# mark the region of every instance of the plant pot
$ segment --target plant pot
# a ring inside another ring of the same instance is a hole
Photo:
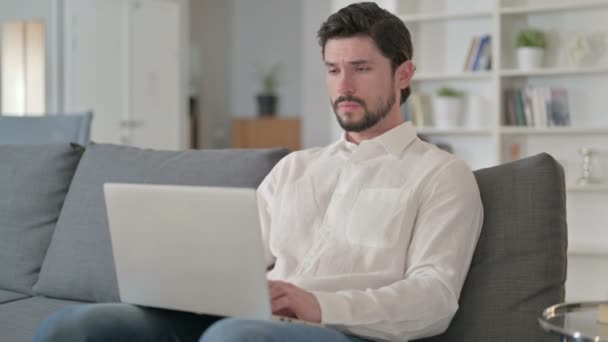
[[[433,115],[434,126],[438,128],[452,128],[461,126],[462,116],[462,112],[463,102],[461,98],[457,97],[436,96],[433,100]]]
[[[524,70],[529,70],[536,69],[542,67],[543,63],[544,53],[544,49],[540,48],[528,47],[517,48],[518,59],[518,63],[519,69]]]
[[[257,95],[258,113],[259,116],[275,116],[277,107],[278,99],[277,95],[269,94],[260,94],[262,95]]]

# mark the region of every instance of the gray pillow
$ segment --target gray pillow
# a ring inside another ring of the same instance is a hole
[[[146,150],[130,147],[100,144],[90,144],[84,154],[75,175],[44,263],[39,280],[34,289],[36,293],[52,297],[76,300],[98,302],[116,301],[119,299],[103,194],[103,184],[107,182],[126,182],[158,184],[224,186],[256,188],[276,162],[288,152],[282,149],[272,150],[193,150],[177,152]]]
[[[31,294],[52,235],[74,173],[83,151],[82,147],[66,143],[54,145],[0,145],[0,288],[27,294]]]
[[[474,171],[480,189],[484,210],[484,222],[481,234],[460,299],[460,307],[446,332],[442,335],[427,340],[432,342],[463,341],[471,342],[508,341],[558,342],[559,337],[543,332],[537,323],[537,319],[545,307],[564,301],[564,285],[566,277],[566,264],[567,232],[564,175],[562,167],[548,154],[544,153],[532,157],[490,168]]]

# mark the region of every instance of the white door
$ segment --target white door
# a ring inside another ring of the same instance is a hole
[[[186,97],[182,96],[183,92],[181,73],[182,60],[180,50],[180,8],[178,3],[165,0],[134,1],[131,6],[130,17],[131,28],[130,41],[131,109],[132,119],[136,126],[142,125],[133,131],[132,140],[133,145],[155,148],[170,148],[175,149],[181,147],[181,138],[185,141],[184,126],[187,116],[185,111]]]
[[[166,149],[180,149],[186,146],[187,136],[185,126],[186,116],[186,100],[185,87],[181,85],[184,64],[179,56],[183,53],[180,49],[183,31],[180,25],[180,2],[168,0],[64,0],[64,109],[68,112],[93,110],[94,114],[91,136],[92,141],[134,145],[142,147]]]

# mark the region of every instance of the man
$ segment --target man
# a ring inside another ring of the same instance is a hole
[[[266,259],[271,269],[268,273],[273,313],[324,325],[310,325],[228,319],[162,310],[145,309],[125,304],[96,304],[72,307],[55,314],[43,323],[37,334],[37,340],[78,341],[90,340],[169,341],[233,341],[355,341],[379,339],[401,341],[439,334],[447,328],[458,307],[458,299],[481,228],[483,212],[477,185],[470,169],[461,160],[418,139],[410,122],[404,123],[399,109],[410,93],[409,84],[414,72],[411,39],[403,21],[372,3],[362,3],[349,6],[330,16],[318,32],[326,73],[327,86],[336,117],[345,132],[342,139],[331,145],[292,153],[279,162],[257,189]]]

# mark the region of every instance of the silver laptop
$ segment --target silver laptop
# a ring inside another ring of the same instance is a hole
[[[145,306],[216,315],[263,319],[272,318],[255,191],[255,189],[151,185],[105,183],[104,191],[120,296],[122,302]]]

